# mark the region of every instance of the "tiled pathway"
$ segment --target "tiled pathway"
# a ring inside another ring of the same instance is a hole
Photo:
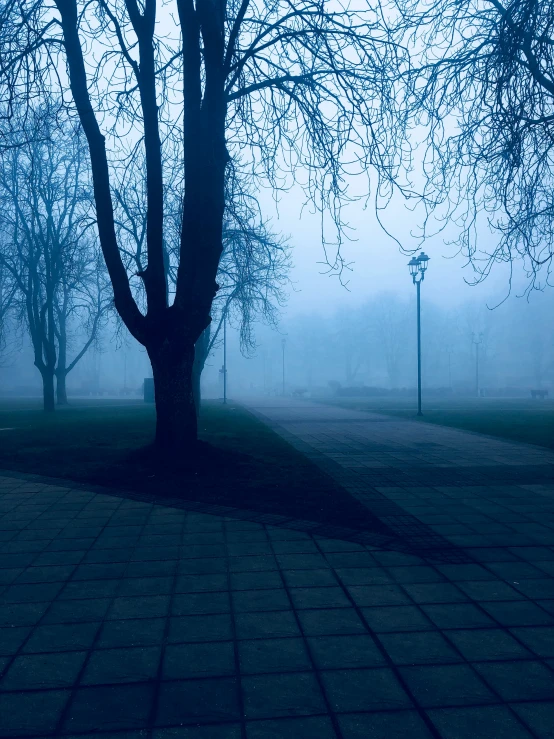
[[[175,507],[6,476],[0,478],[0,736],[86,736],[102,739],[405,739],[513,739],[554,736],[554,505],[553,456],[541,451],[453,431],[304,404],[284,408],[257,407],[283,433],[311,455],[387,522],[392,538],[382,546],[312,534],[306,521],[277,527],[269,516],[201,512],[194,506]]]

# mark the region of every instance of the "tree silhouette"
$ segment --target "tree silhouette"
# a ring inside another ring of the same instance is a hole
[[[411,89],[413,122],[427,126],[424,161],[426,180],[424,198],[429,214],[438,217],[439,228],[449,229],[454,221],[458,227],[458,245],[476,267],[478,281],[486,277],[495,263],[509,263],[521,258],[529,278],[529,288],[545,286],[551,274],[554,242],[554,3],[549,0],[435,0],[429,4],[413,0],[397,0],[403,20],[396,30],[400,39],[413,48],[413,65],[403,74]],[[429,216],[426,222],[427,234],[433,227]]]
[[[58,404],[67,404],[66,378],[96,339],[103,319],[111,305],[107,279],[91,224],[90,210],[92,199],[84,140],[78,126],[57,120],[56,110],[47,106],[38,108],[28,119],[28,138],[22,140],[12,131],[14,146],[5,151],[0,162],[0,270],[9,277],[12,294],[12,308],[27,327],[34,353],[34,362],[42,377],[44,405],[46,412],[55,409],[55,379]]]
[[[16,284],[10,272],[0,260],[0,366],[6,350],[8,326],[8,322],[13,312],[16,289]]]
[[[285,239],[273,233],[268,222],[264,220],[260,205],[254,194],[252,183],[238,173],[232,162],[227,169],[225,189],[225,209],[222,234],[222,251],[217,274],[218,291],[211,307],[211,322],[196,341],[193,371],[193,389],[197,414],[201,403],[200,379],[207,359],[220,342],[224,319],[238,329],[241,348],[244,355],[252,354],[256,346],[254,325],[258,320],[276,327],[280,308],[286,301],[285,287],[291,265],[289,245]],[[115,190],[116,202],[115,218],[120,249],[129,270],[133,267],[139,274],[144,268],[143,260],[146,237],[146,215],[144,207],[143,180],[140,175],[144,167],[144,159],[139,152],[132,168],[128,167],[121,185]],[[178,272],[182,213],[179,182],[183,175],[174,158],[166,166],[164,249],[170,297],[175,293]],[[136,300],[141,306],[146,303],[141,281],[135,279],[132,283]]]
[[[69,105],[78,115],[89,144],[99,238],[113,288],[116,309],[132,335],[146,347],[153,369],[157,415],[156,438],[159,449],[181,451],[197,438],[192,379],[195,343],[210,323],[211,304],[218,290],[216,279],[222,248],[226,171],[230,160],[249,162],[251,177],[278,189],[301,185],[307,201],[336,227],[335,249],[328,259],[340,272],[341,207],[347,199],[346,174],[377,172],[374,194],[387,195],[394,180],[404,123],[395,117],[394,90],[389,75],[397,70],[404,50],[391,41],[379,6],[348,5],[322,0],[178,0],[173,7],[151,0],[8,0],[2,14],[0,65],[4,103],[8,109],[59,85]],[[144,151],[146,228],[143,269],[137,273],[144,285],[145,309],[140,308],[130,284],[131,276],[121,255],[114,213],[114,188],[124,169],[123,159],[139,147]],[[164,246],[164,150],[169,141],[180,146],[182,214],[176,288],[170,300]]]

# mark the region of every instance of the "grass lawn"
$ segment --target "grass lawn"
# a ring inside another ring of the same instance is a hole
[[[423,418],[416,417],[417,402],[415,398],[327,398],[321,402],[348,408],[379,413],[478,432],[506,439],[538,445],[554,449],[554,400],[478,398],[470,398],[422,399]]]
[[[200,454],[193,455],[186,467],[179,470],[155,463],[144,450],[153,439],[155,422],[154,407],[139,401],[116,400],[110,401],[83,400],[47,416],[36,401],[0,401],[0,469],[32,473],[114,488],[134,490],[156,497],[166,496],[239,507],[356,528],[378,530],[383,528],[365,508],[299,452],[241,406],[213,401],[204,403],[199,425],[201,438],[210,445]]]

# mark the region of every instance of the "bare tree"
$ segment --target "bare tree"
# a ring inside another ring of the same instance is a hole
[[[407,302],[403,302],[393,294],[383,292],[363,307],[370,330],[373,335],[373,341],[374,351],[383,358],[391,390],[399,387],[402,366],[405,362],[406,350],[409,345],[411,313]]]
[[[529,278],[529,288],[540,288],[550,281],[554,251],[554,2],[547,0],[435,0],[427,4],[415,0],[397,0],[404,22],[396,29],[402,41],[413,46],[413,64],[403,78],[411,83],[413,121],[427,126],[424,161],[426,180],[424,200],[438,227],[449,231],[454,224],[460,229],[456,236],[460,248],[474,264],[477,281],[486,278],[495,263],[510,263],[521,258]],[[426,221],[426,234],[437,227],[429,217]]]
[[[111,304],[107,281],[90,226],[91,193],[88,181],[89,177],[82,137],[75,126],[60,124],[56,130],[56,113],[49,108],[35,110],[32,134],[29,140],[5,152],[0,165],[0,226],[3,232],[0,250],[0,265],[10,275],[14,288],[14,299],[27,326],[34,351],[34,362],[42,377],[43,385],[44,409],[51,412],[55,407],[55,378],[58,404],[67,403],[66,377],[96,339],[101,321]],[[74,349],[73,359],[68,358],[69,349]]]
[[[66,381],[69,374],[92,346],[98,341],[102,328],[106,325],[107,319],[112,307],[112,297],[101,255],[93,242],[86,244],[85,240],[81,238],[71,264],[66,263],[55,305],[55,323],[57,348],[56,381],[56,398],[58,405],[64,405],[68,403]]]
[[[293,320],[288,323],[286,332],[295,343],[302,368],[301,383],[305,385],[311,394],[315,385],[322,384],[321,371],[326,371],[329,364],[329,352],[336,354],[334,340],[337,336],[330,331],[326,321],[316,314],[295,315]]]
[[[278,188],[289,187],[303,167],[306,198],[342,232],[341,205],[347,197],[344,175],[377,170],[385,189],[393,183],[404,122],[393,115],[394,96],[387,74],[397,69],[402,49],[389,41],[380,7],[353,6],[322,0],[177,0],[175,9],[152,0],[94,0],[85,4],[76,0],[12,0],[5,8],[0,61],[7,105],[39,88],[60,84],[67,99],[71,97],[89,143],[100,241],[113,287],[116,308],[131,334],[146,347],[154,373],[157,417],[156,439],[161,450],[182,449],[195,439],[197,428],[192,381],[195,343],[210,323],[211,304],[218,290],[217,273],[222,251],[226,169],[230,158],[252,162],[252,173]],[[122,256],[114,217],[113,194],[115,160],[123,150],[122,138],[129,133],[127,151],[141,144],[145,160],[145,197],[147,218],[144,267],[139,276],[143,280],[146,310],[138,306]],[[164,145],[171,135],[180,142],[183,173],[179,263],[175,294],[170,301],[164,253]],[[340,252],[330,260],[340,269]],[[66,63],[68,84],[62,70]]]
[[[459,363],[460,339],[460,327],[456,319],[456,314],[452,311],[444,308],[438,309],[436,305],[425,302],[422,308],[422,321],[424,332],[423,375],[426,383],[430,377],[434,379],[435,384],[452,389],[452,383],[453,371]]]
[[[347,387],[352,387],[355,383],[357,378],[367,358],[367,349],[366,344],[367,328],[359,314],[351,309],[342,309],[337,311],[334,318],[334,330],[331,340],[331,345],[338,355],[342,357],[344,364],[344,379]]]
[[[226,173],[225,194],[225,210],[222,236],[223,250],[218,267],[217,278],[218,290],[211,309],[211,322],[196,341],[193,369],[193,390],[196,412],[200,411],[201,395],[201,376],[208,358],[220,342],[224,320],[238,329],[242,354],[251,355],[256,346],[254,325],[258,320],[275,327],[280,307],[286,300],[285,288],[291,263],[289,247],[285,239],[272,233],[269,223],[264,220],[258,200],[252,193],[252,183],[230,163]],[[142,205],[144,201],[143,182],[139,174],[145,163],[139,151],[132,167],[126,168],[121,184],[115,191],[117,205],[115,213],[119,243],[128,271],[142,272],[144,268],[147,218]],[[165,214],[164,255],[168,277],[168,291],[170,296],[175,294],[178,277],[182,207],[180,192],[181,169],[175,165],[177,157],[166,164],[167,179],[164,194]],[[131,281],[137,302],[143,307],[145,298],[142,281]]]
[[[14,304],[14,300],[16,292],[16,284],[10,272],[5,266],[0,258],[0,365],[6,349],[9,320],[13,313]]]
[[[197,411],[199,410],[201,397],[200,382],[202,372],[209,356],[221,340],[222,327],[225,321],[238,329],[241,349],[244,355],[251,355],[256,349],[255,322],[260,321],[276,327],[280,308],[286,301],[285,288],[289,280],[288,275],[291,266],[290,249],[286,240],[272,232],[269,223],[263,219],[258,203],[245,186],[234,177],[228,177],[226,207],[223,225],[223,250],[218,269],[217,278],[219,289],[212,305],[212,321],[196,342],[193,376],[194,393]]]

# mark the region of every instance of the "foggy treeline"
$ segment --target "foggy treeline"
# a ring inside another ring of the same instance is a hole
[[[389,292],[378,294],[358,307],[340,309],[326,318],[315,314],[300,314],[283,322],[279,333],[260,327],[258,331],[259,344],[253,356],[247,360],[240,358],[237,350],[230,356],[229,382],[231,392],[281,394],[283,390],[283,337],[285,341],[285,393],[326,394],[336,391],[366,387],[416,392],[416,300]],[[554,309],[554,296],[547,291],[533,294],[529,300],[513,297],[491,310],[483,302],[470,299],[452,308],[422,300],[422,352],[424,388],[472,396],[477,392],[477,358],[479,391],[488,395],[528,395],[534,389],[554,388],[554,329],[547,318]],[[206,373],[211,395],[216,392],[215,372],[221,365],[220,354],[213,359],[213,371]]]
[[[365,387],[406,392],[415,392],[416,365],[415,299],[387,292],[378,294],[358,307],[340,309],[326,318],[316,314],[296,314],[277,323],[252,322],[249,327],[249,346],[240,337],[241,317],[230,315],[228,333],[228,377],[230,394],[281,394],[283,390],[283,337],[285,341],[285,392],[319,395]],[[476,356],[478,342],[479,390],[487,395],[528,395],[534,389],[552,390],[554,386],[554,329],[546,318],[554,309],[554,296],[547,292],[533,294],[530,299],[512,298],[492,310],[472,299],[450,308],[423,300],[422,308],[423,386],[428,390],[472,396],[477,391]],[[68,396],[142,398],[144,378],[152,376],[147,354],[111,319],[106,322],[96,340],[68,378]],[[4,395],[37,395],[40,391],[40,377],[33,365],[33,353],[29,338],[13,325],[0,368],[0,393]],[[203,383],[204,393],[209,398],[222,397],[221,376],[223,341],[221,332],[214,341],[207,357]],[[75,341],[78,345],[87,335],[76,333]]]

